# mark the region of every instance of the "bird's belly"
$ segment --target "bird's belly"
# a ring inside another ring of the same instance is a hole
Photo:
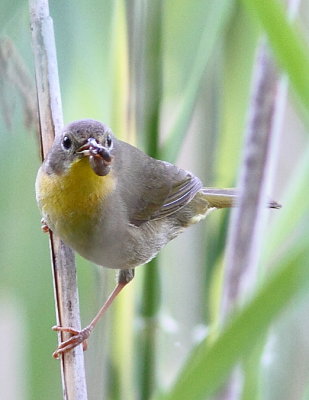
[[[110,268],[122,269],[133,268],[137,266],[148,262],[157,255],[160,250],[171,240],[179,234],[182,230],[179,226],[174,229],[168,221],[155,221],[147,222],[138,227],[128,224],[121,226],[117,225],[117,229],[110,229],[105,232],[101,232],[98,236],[98,242],[91,254],[88,258],[92,257],[92,261],[100,265]]]
[[[47,222],[50,228],[68,245],[82,256],[92,262],[107,268],[118,269],[129,269],[148,262],[157,255],[160,250],[171,240],[177,236],[183,230],[178,226],[173,228],[168,221],[164,222],[163,220],[147,222],[138,227],[128,224],[124,224],[121,219],[114,220],[107,217],[100,223],[96,220],[76,213],[64,219],[49,217]]]

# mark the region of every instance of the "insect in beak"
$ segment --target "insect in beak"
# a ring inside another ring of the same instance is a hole
[[[77,149],[77,154],[89,157],[89,162],[91,167],[96,174],[100,176],[105,176],[110,172],[110,168],[113,157],[110,153],[109,149],[108,149],[100,144],[93,138],[89,138],[86,143]]]

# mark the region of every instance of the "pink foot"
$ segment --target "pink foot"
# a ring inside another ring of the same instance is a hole
[[[66,332],[72,334],[73,336],[67,340],[63,342],[61,342],[56,350],[53,354],[53,357],[58,359],[61,355],[70,350],[74,348],[80,344],[83,344],[83,351],[87,350],[87,340],[89,337],[92,330],[91,326],[86,327],[80,331],[76,330],[75,329],[70,327],[65,327],[55,326],[51,329],[58,332]]]

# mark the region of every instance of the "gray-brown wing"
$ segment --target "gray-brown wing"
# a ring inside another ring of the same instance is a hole
[[[147,221],[166,217],[174,213],[184,206],[189,203],[202,186],[201,181],[191,173],[169,163],[151,159],[153,161],[147,163],[146,171],[140,171],[145,181],[144,190],[141,191],[138,203],[138,209],[135,210],[130,217],[130,222],[138,226]]]

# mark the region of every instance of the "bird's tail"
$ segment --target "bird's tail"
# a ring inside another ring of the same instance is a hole
[[[229,189],[207,188],[203,188],[201,191],[209,203],[210,207],[221,208],[227,208],[232,207],[236,205],[238,196],[237,195],[237,191],[234,189]],[[275,209],[281,208],[281,205],[275,201],[268,201],[268,208],[277,208]]]

